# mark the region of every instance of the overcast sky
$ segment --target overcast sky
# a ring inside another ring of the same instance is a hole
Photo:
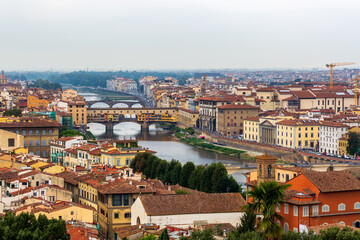
[[[88,66],[89,70],[150,69],[251,68],[323,68],[326,63],[348,61],[357,62],[356,68],[360,63],[360,1],[353,0],[240,0],[68,0],[0,0],[0,69],[6,70],[84,70]]]

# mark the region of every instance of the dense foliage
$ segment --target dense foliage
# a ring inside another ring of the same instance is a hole
[[[22,112],[21,110],[17,109],[11,109],[13,110],[8,110],[3,113],[3,116],[13,116],[17,117],[21,116]]]
[[[348,145],[346,149],[348,153],[349,154],[351,155],[358,154],[358,149],[360,145],[360,135],[354,132],[350,132],[348,140]]]
[[[250,232],[254,232],[256,229],[256,215],[248,205],[246,209],[245,208],[245,213],[242,217],[239,225],[236,230],[229,234],[229,240],[246,239],[242,237],[245,235],[243,234]]]
[[[65,240],[70,239],[66,231],[66,225],[64,220],[51,219],[50,220],[44,215],[40,214],[38,218],[35,217],[34,214],[22,213],[16,216],[11,212],[7,212],[4,217],[0,217],[0,240],[28,239],[31,240]]]
[[[79,136],[83,136],[83,139],[86,139],[85,135],[79,132],[80,131],[72,130],[66,130],[59,133],[60,138],[61,137],[70,137]]]
[[[213,235],[213,230],[211,229],[204,229],[203,231],[197,230],[196,230],[192,232],[190,237],[180,237],[180,240],[215,240],[214,236]]]
[[[263,181],[258,185],[254,186],[252,190],[248,192],[248,196],[253,199],[253,203],[249,204],[250,209],[254,212],[262,212],[263,218],[259,225],[260,230],[264,232],[265,236],[269,239],[277,239],[282,234],[283,230],[281,226],[277,222],[277,220],[283,221],[283,217],[276,212],[276,206],[279,205],[284,198],[285,194],[285,190],[291,186],[287,184],[281,185],[275,181]]]
[[[168,232],[166,227],[165,230],[163,230],[158,239],[159,240],[169,240],[169,237]]]
[[[192,75],[186,72],[182,73],[164,72],[145,72],[131,71],[127,71],[109,72],[111,71],[103,72],[95,72],[79,71],[69,73],[61,74],[55,74],[49,77],[48,79],[53,82],[71,84],[79,86],[106,87],[106,81],[115,77],[122,77],[134,79],[136,81],[143,77],[148,76],[155,76],[161,78],[169,77],[173,77],[179,80],[179,85],[184,85],[186,79],[192,76]]]
[[[172,160],[171,162],[166,161],[159,158],[154,155],[147,153],[138,153],[132,161],[130,166],[135,170],[133,171],[141,172],[148,178],[156,178],[162,180],[166,183],[174,185],[178,184],[182,186],[201,191],[210,193],[237,192],[241,191],[240,186],[232,176],[227,174],[227,170],[221,162],[214,163],[206,167],[201,165],[195,166],[192,162],[188,162],[182,166],[180,162],[176,160]]]
[[[46,80],[39,79],[34,82],[34,83],[29,85],[29,87],[35,87],[42,88],[48,90],[53,89],[51,90],[56,90],[60,89],[61,90],[62,88],[60,83],[51,83],[50,81]]]

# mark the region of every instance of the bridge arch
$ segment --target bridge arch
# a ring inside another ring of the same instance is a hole
[[[89,107],[92,108],[109,108],[110,106],[110,105],[104,102],[97,102],[93,104]]]
[[[142,106],[140,103],[136,103],[132,105],[131,108],[143,108],[143,104]]]
[[[127,108],[130,106],[126,103],[120,102],[119,103],[115,103],[112,107],[113,108]]]

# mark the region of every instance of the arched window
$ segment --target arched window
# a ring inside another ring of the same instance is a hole
[[[287,233],[289,229],[289,227],[288,223],[285,222],[284,225],[284,232]]]
[[[322,212],[329,212],[330,210],[329,205],[323,205],[322,208]]]
[[[340,223],[338,224],[345,225],[345,222],[341,221],[342,222],[338,222]]]
[[[328,225],[328,223],[324,222],[326,223],[321,224],[324,225]]]
[[[360,222],[359,220],[355,221],[354,226],[354,227],[359,228],[360,228]]]
[[[360,209],[360,202],[356,202],[354,205],[354,209]]]
[[[267,169],[268,173],[268,178],[271,178],[272,174],[271,175],[272,170],[272,166],[270,165],[269,164]]]
[[[42,151],[42,157],[46,157],[47,156],[46,151]]]
[[[342,203],[338,205],[338,211],[345,211],[346,209],[346,208],[345,204]]]

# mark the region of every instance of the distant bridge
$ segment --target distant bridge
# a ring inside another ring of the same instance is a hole
[[[108,101],[104,101],[98,100],[100,101],[87,101],[87,107],[90,108],[97,108],[93,106],[96,104],[100,104],[99,103],[105,104],[109,107],[107,108],[112,108],[117,104],[121,104],[126,105],[126,106],[131,108],[132,107],[136,104],[140,104],[142,108],[143,105],[138,101],[136,100],[130,100]],[[104,108],[103,106],[102,108]]]
[[[87,123],[100,123],[106,125],[106,132],[112,132],[113,126],[121,122],[135,122],[140,124],[143,128],[148,129],[149,125],[158,122],[164,122],[177,123],[177,108],[87,108]]]

